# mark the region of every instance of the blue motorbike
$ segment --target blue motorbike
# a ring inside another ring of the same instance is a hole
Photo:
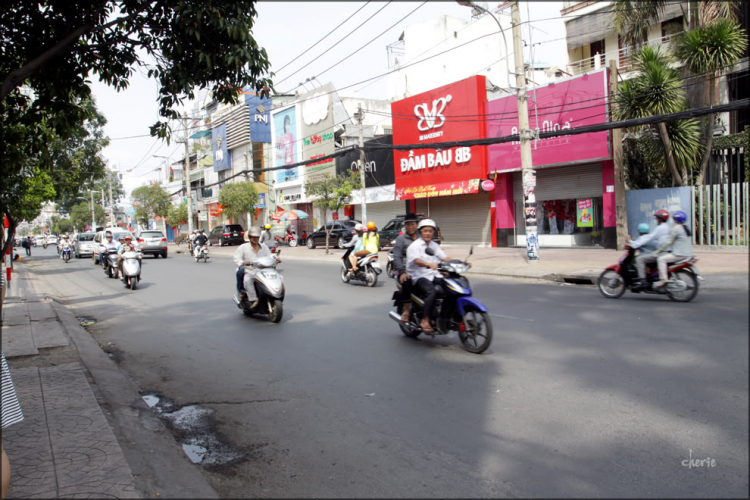
[[[395,310],[388,315],[397,322],[401,330],[407,337],[416,338],[423,333],[432,337],[457,332],[464,349],[477,354],[484,352],[490,345],[492,338],[492,326],[487,307],[472,296],[472,292],[468,279],[462,275],[470,268],[469,263],[458,260],[438,263],[438,269],[444,276],[442,283],[437,285],[438,295],[435,305],[436,319],[431,320],[432,332],[424,332],[420,326],[424,313],[424,302],[415,289],[411,296],[411,314],[408,322],[402,322],[403,305],[400,300],[401,292],[401,283],[397,280],[398,291],[393,294]],[[426,253],[431,254],[429,247]],[[470,255],[474,254],[471,248]]]
[[[66,247],[61,250],[63,259],[66,264],[70,261],[71,252],[69,247]]]

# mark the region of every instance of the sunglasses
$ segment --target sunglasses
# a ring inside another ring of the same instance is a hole
[[[110,239],[114,238],[112,237],[114,236],[108,236],[105,238]]]

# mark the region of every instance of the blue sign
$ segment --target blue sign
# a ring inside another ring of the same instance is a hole
[[[226,124],[222,124],[212,129],[212,142],[214,161],[214,171],[217,172],[229,169],[231,168],[231,157],[227,147],[227,129]]]
[[[656,221],[653,215],[655,211],[662,209],[667,210],[670,214],[681,209],[687,215],[686,226],[693,232],[693,220],[691,192],[690,187],[676,187],[668,188],[627,191],[626,198],[628,221],[628,230],[631,237],[636,239],[638,234],[637,229],[638,224],[643,223],[650,224],[652,231],[656,226]],[[672,223],[670,216],[670,224]]]
[[[245,93],[245,102],[249,108],[250,130],[250,140],[254,143],[271,143],[271,123],[270,112],[272,103],[270,98],[264,99],[256,95],[249,95]]]
[[[259,193],[259,197],[257,203],[253,206],[255,206],[255,208],[263,209],[266,207],[265,200],[266,194],[264,193]]]

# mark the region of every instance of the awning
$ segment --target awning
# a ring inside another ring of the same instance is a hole
[[[211,130],[204,130],[195,133],[188,138],[192,139],[200,139],[204,137],[208,136],[212,134]]]

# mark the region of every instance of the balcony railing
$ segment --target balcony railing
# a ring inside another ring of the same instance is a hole
[[[616,59],[618,69],[622,72],[626,72],[630,70],[632,66],[632,62],[631,57],[633,53],[632,47],[628,46],[615,51],[608,51],[603,54],[599,54],[592,57],[569,63],[568,68],[568,72],[574,75],[578,75],[596,70],[607,66],[610,59]],[[656,47],[668,44],[675,35],[671,34],[655,40],[649,41],[648,44]]]

